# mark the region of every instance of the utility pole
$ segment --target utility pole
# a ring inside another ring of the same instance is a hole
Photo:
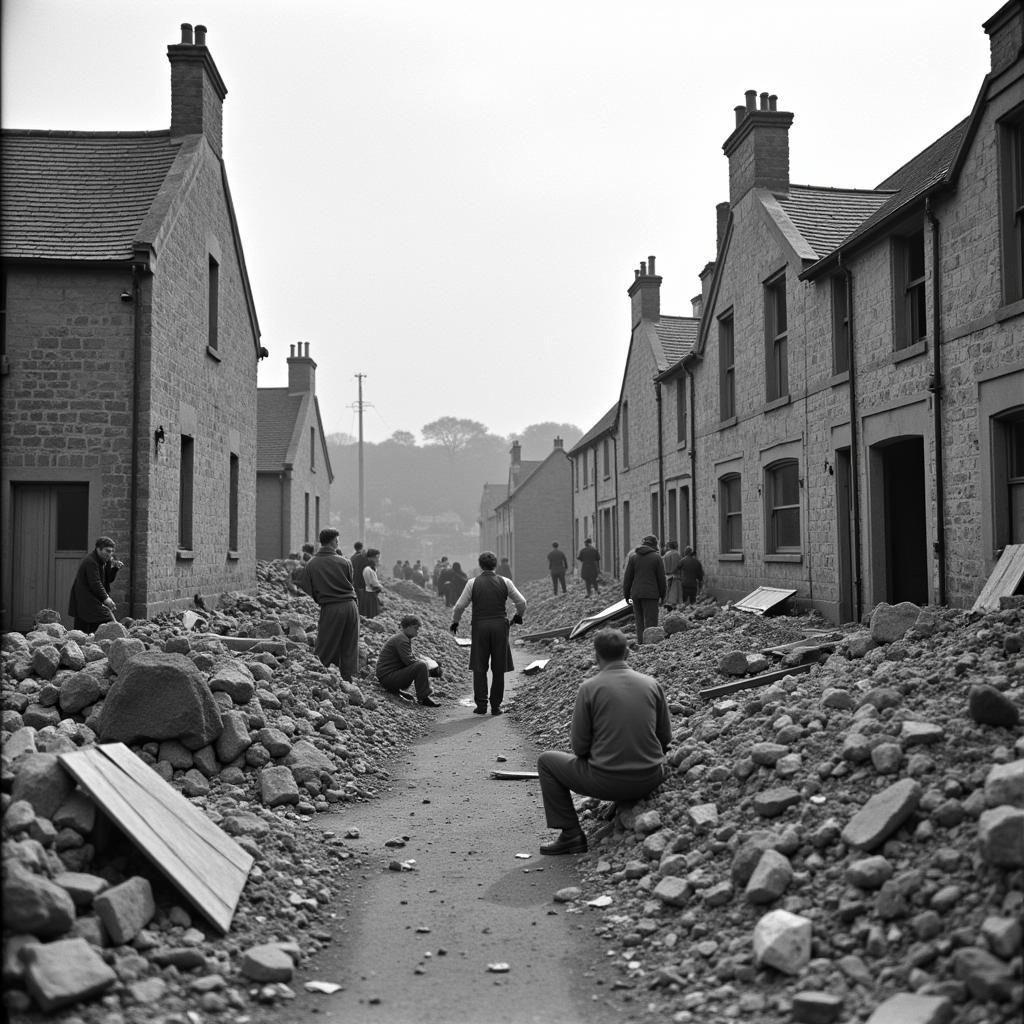
[[[358,414],[358,534],[358,540],[364,540],[365,515],[364,492],[364,449],[363,416],[364,405],[363,398],[363,381],[366,375],[360,372],[354,375],[358,381],[358,396],[356,407]]]

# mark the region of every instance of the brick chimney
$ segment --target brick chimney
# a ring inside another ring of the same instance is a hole
[[[765,188],[778,193],[789,192],[789,146],[788,133],[793,120],[793,114],[776,110],[777,97],[764,92],[760,94],[760,107],[757,94],[753,89],[745,92],[746,104],[735,108],[736,128],[723,145],[723,149],[729,161],[730,205],[734,207],[749,190],[756,187]]]
[[[519,440],[514,440],[510,449],[511,463],[512,467],[518,467],[521,463],[521,448]]]
[[[171,137],[175,138],[202,133],[218,157],[222,154],[222,106],[227,90],[206,45],[206,27],[196,24],[194,31],[192,25],[184,22],[181,26],[181,43],[168,45],[168,59],[171,65]]]
[[[562,437],[556,436],[554,439],[554,450],[563,450],[564,446],[564,441]]]
[[[699,294],[691,298],[691,313],[692,317],[698,319],[702,317],[703,313],[703,294]]]
[[[1019,0],[1012,0],[997,11],[983,26],[990,39],[991,65],[991,73],[998,73],[1011,65],[1018,59],[1024,44],[1024,4]]]
[[[639,269],[634,271],[635,277],[628,290],[631,301],[631,328],[635,328],[642,320],[652,320],[657,321],[660,317],[660,286],[663,279],[655,274],[655,258],[652,254],[646,262],[641,262]]]
[[[315,392],[315,372],[317,364],[309,357],[309,343],[300,342],[290,346],[290,354],[287,361],[289,377],[288,390],[290,394],[311,393]]]

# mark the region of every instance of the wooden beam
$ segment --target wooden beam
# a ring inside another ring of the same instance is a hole
[[[743,690],[756,688],[770,684],[789,675],[799,675],[810,671],[813,665],[806,664],[784,669],[777,670],[753,677],[740,678],[726,683],[700,690],[698,695],[705,700],[709,700],[735,692]]]
[[[1006,546],[981,592],[972,607],[972,611],[995,611],[1000,608],[1000,596],[1010,596],[1015,593],[1024,575],[1024,543]]]

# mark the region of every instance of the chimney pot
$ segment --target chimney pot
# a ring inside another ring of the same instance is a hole
[[[634,278],[635,280],[639,279],[640,275],[640,270],[635,268],[634,273]]]
[[[745,91],[746,107],[747,111],[756,111],[756,99],[757,95],[756,90],[750,90]]]
[[[759,109],[762,111],[767,111],[769,108],[768,102],[769,100],[769,94],[766,92],[761,92],[759,98]]]
[[[777,111],[777,95],[773,94],[769,96],[769,111]]]
[[[650,276],[655,276],[655,256],[651,254],[648,258],[648,264],[649,272]]]
[[[640,276],[647,276],[647,265],[645,261],[641,261],[640,266]]]
[[[181,45],[193,45],[193,29],[191,24],[187,23],[181,23]]]
[[[735,122],[737,127],[741,124],[746,114],[746,106],[739,105],[734,107],[735,117]]]
[[[207,30],[205,25],[195,25],[195,45],[200,46],[206,46],[206,34]]]
[[[290,347],[290,354],[289,358],[294,358],[295,356],[295,344],[291,344]]]
[[[554,439],[554,449],[563,449],[563,438],[556,436]]]

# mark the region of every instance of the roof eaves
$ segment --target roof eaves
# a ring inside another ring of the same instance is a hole
[[[781,241],[802,261],[815,261],[817,254],[799,230],[774,194],[767,189],[759,188],[754,190],[755,194],[768,218],[770,227],[774,228]]]

